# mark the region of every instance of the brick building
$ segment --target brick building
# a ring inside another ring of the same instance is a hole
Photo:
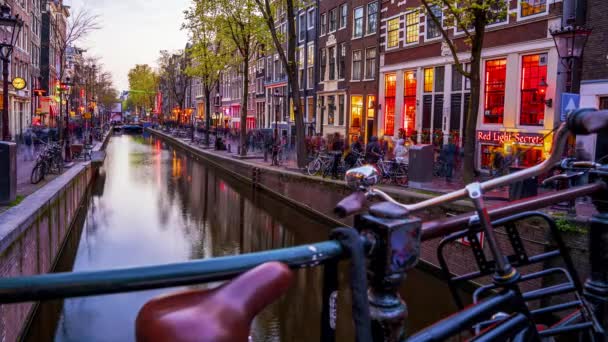
[[[466,136],[463,131],[470,95],[469,83],[453,66],[453,59],[432,19],[420,9],[420,0],[400,1],[382,1],[380,77],[379,87],[380,109],[379,114],[379,135],[396,136],[401,128],[420,143],[444,144],[451,135],[459,146],[466,139],[477,139],[477,168],[489,169],[492,155],[496,150],[504,153],[526,151],[514,164],[522,166],[533,165],[545,157],[549,150],[551,137],[543,139],[553,128],[559,117],[551,102],[556,96],[557,71],[559,60],[549,29],[561,25],[561,2],[525,0],[508,0],[508,15],[504,19],[487,26],[482,58],[480,115],[475,136]],[[448,31],[459,48],[460,59],[466,62],[468,55],[463,33],[450,27]],[[438,8],[435,14],[443,15]]]
[[[318,73],[316,70],[318,56],[317,47],[317,31],[316,24],[318,20],[316,6],[312,4],[300,9],[297,16],[296,23],[297,38],[298,44],[297,50],[298,70],[299,83],[301,99],[301,112],[304,116],[304,122],[307,128],[305,133],[312,136],[316,131],[316,91],[318,80]]]

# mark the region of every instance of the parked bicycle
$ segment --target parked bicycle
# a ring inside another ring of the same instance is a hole
[[[408,184],[408,168],[407,164],[393,160],[386,161],[384,158],[380,158],[376,166],[379,172],[380,177],[380,181],[384,183],[392,183],[398,185],[404,186]]]
[[[181,286],[237,278],[218,288],[207,290],[193,290],[155,299],[142,308],[136,322],[136,336],[141,341],[163,340],[178,341],[246,341],[254,317],[288,290],[293,280],[291,269],[324,265],[324,287],[322,292],[321,339],[325,341],[335,340],[337,291],[339,287],[338,262],[344,258],[351,258],[350,290],[354,328],[358,341],[406,341],[405,323],[408,311],[398,291],[407,274],[419,261],[421,242],[439,238],[438,253],[443,273],[460,311],[408,337],[408,341],[444,341],[462,334],[475,341],[540,341],[558,336],[571,340],[606,341],[608,337],[608,209],[608,164],[601,164],[608,150],[608,111],[577,110],[554,132],[552,152],[547,160],[533,167],[481,183],[472,183],[462,189],[413,204],[401,204],[376,187],[380,176],[375,167],[365,166],[351,170],[346,174],[346,182],[356,191],[338,204],[335,212],[342,217],[357,215],[354,228],[339,228],[332,232],[332,240],[284,249],[171,264],[81,273],[62,273],[0,279],[0,303],[28,302]],[[577,170],[588,177],[588,184],[545,194],[489,209],[483,198],[484,192],[543,174],[559,163],[566,142],[570,134],[584,135],[598,133],[597,161],[569,161],[562,164],[564,169]],[[589,260],[591,272],[586,282],[581,282],[554,220],[543,212],[534,211],[555,203],[591,195],[598,212],[589,222]],[[547,222],[556,244],[533,256],[525,248],[516,223],[532,217]],[[468,238],[478,271],[455,277],[446,266],[443,248],[453,240]],[[424,222],[413,215],[467,197],[473,205],[475,212]],[[460,283],[480,279],[490,280],[474,292],[472,305],[465,307],[455,291]],[[537,270],[552,258],[561,258],[565,266]],[[547,285],[538,279],[558,275],[560,283]],[[494,230],[503,226],[508,237],[499,241]],[[487,247],[483,249],[476,235],[484,232]],[[562,319],[546,319],[547,315],[561,313]],[[564,299],[573,298],[556,304],[547,299]],[[525,289],[530,284],[537,286],[533,290]]]
[[[64,163],[62,155],[62,148],[60,144],[54,143],[45,144],[45,149],[41,151],[37,157],[35,165],[31,173],[30,180],[32,184],[38,184],[44,179],[47,174],[59,174],[63,172],[64,167]]]

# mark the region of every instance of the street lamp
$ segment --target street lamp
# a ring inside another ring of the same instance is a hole
[[[2,118],[2,140],[9,141],[9,130],[8,126],[9,122],[9,114],[8,110],[9,94],[9,65],[12,52],[24,22],[19,17],[19,15],[12,16],[10,7],[3,5],[0,8],[0,60],[2,60],[3,68],[2,74],[3,76],[3,95]]]
[[[69,102],[70,102],[69,98],[71,94],[70,90],[72,85],[70,77],[66,77],[66,82],[60,83],[60,103],[62,104],[64,100],[64,96],[63,95],[67,93],[68,96],[66,100],[66,109],[64,130],[65,132],[64,136],[65,144],[65,161],[70,163],[71,159],[70,132],[69,131],[69,117],[70,113],[69,108]]]
[[[565,64],[569,78],[569,91],[572,91],[573,86],[572,81],[573,77],[572,72],[574,68],[573,66],[576,60],[579,60],[582,56],[588,38],[592,31],[591,29],[579,26],[569,26],[549,31],[553,38],[559,57]]]

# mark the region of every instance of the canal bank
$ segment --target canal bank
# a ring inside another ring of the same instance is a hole
[[[93,152],[96,156],[96,163],[90,162],[77,163],[62,174],[27,197],[19,204],[0,214],[0,276],[5,277],[23,276],[52,272],[65,245],[66,238],[69,234],[74,221],[86,197],[86,193],[105,157],[104,147],[109,139],[109,133],[102,142],[96,145]],[[37,307],[37,303],[25,303],[13,305],[0,305],[0,335],[3,341],[16,341],[22,334],[27,322]]]

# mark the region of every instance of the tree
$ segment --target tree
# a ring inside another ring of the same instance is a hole
[[[241,109],[240,122],[240,151],[241,155],[246,155],[246,123],[248,102],[249,86],[249,69],[250,61],[261,48],[265,46],[268,40],[268,32],[265,28],[264,22],[253,0],[195,0],[196,4],[214,13],[214,16],[204,16],[200,19],[209,20],[209,25],[214,25],[217,29],[217,36],[228,51],[236,51],[236,56],[234,66],[242,74],[243,80]]]
[[[468,138],[464,143],[463,177],[466,183],[473,182],[475,175],[475,136],[479,111],[481,88],[481,56],[483,45],[486,25],[505,19],[507,14],[507,0],[459,0],[455,1],[447,0],[421,0],[423,10],[432,20],[436,29],[440,32],[452,55],[457,71],[471,81],[471,100],[469,104],[467,121],[465,125],[465,134]],[[464,33],[463,43],[470,49],[470,70],[467,69],[458,55],[458,45],[453,36],[453,27]],[[440,13],[444,13],[442,17],[438,17]]]
[[[153,107],[159,83],[159,78],[149,65],[145,64],[141,65],[137,65],[129,71],[128,75],[129,85],[129,94],[128,103],[134,108],[142,108],[144,109]]]
[[[189,65],[189,59],[187,51],[180,50],[175,53],[171,53],[165,50],[162,50],[159,60],[159,68],[160,72],[159,77],[159,81],[168,92],[169,97],[175,102],[180,111],[186,108],[187,106],[185,102],[186,98],[186,92],[188,88],[191,77],[186,72]]]
[[[211,93],[218,86],[222,71],[229,62],[229,54],[223,47],[219,40],[217,27],[213,23],[213,19],[215,15],[214,8],[208,8],[209,3],[201,1],[196,3],[185,12],[186,20],[182,28],[189,30],[193,44],[188,52],[191,59],[191,64],[186,71],[190,76],[199,77],[202,83],[205,100],[205,123],[206,127],[205,142],[207,146],[210,144],[211,110]]]
[[[293,104],[293,108],[296,131],[296,147],[297,163],[299,168],[304,168],[308,162],[305,141],[304,113],[301,113],[302,104],[301,106],[300,89],[298,75],[298,66],[296,62],[296,46],[298,45],[296,31],[295,21],[297,10],[297,4],[292,0],[272,1],[274,0],[255,0],[258,8],[262,15],[271,35],[274,47],[287,73],[289,89],[289,96]],[[286,9],[287,29],[287,51],[282,47],[285,40],[278,32],[275,24],[277,9],[283,7]]]

